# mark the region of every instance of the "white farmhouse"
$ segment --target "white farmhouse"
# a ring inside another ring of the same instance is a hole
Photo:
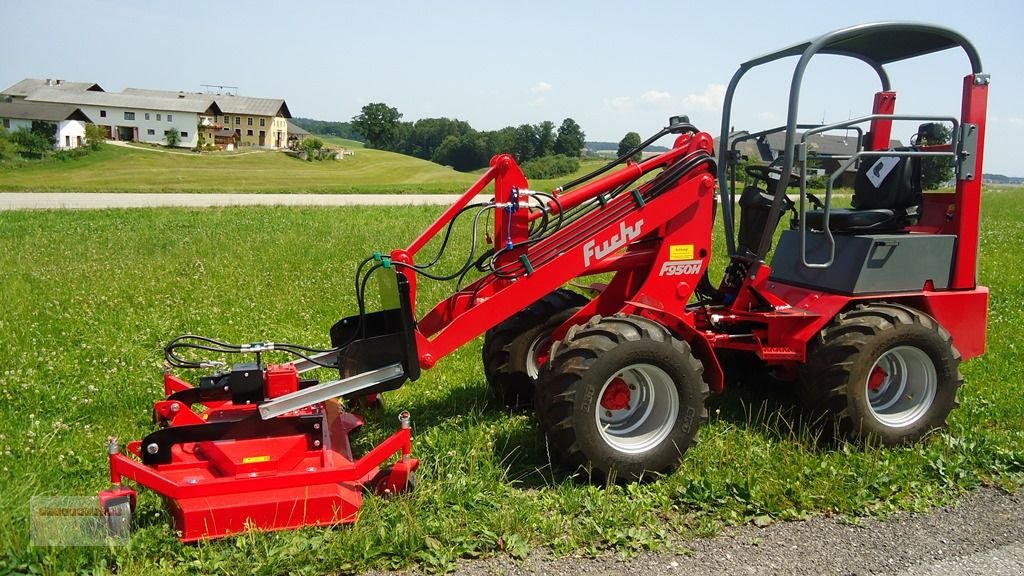
[[[109,139],[163,144],[168,141],[167,132],[177,133],[177,146],[191,148],[197,146],[202,117],[216,116],[220,111],[212,97],[202,98],[189,98],[87,91],[75,92],[51,88],[41,88],[28,95],[24,101],[70,104],[74,104],[83,110],[93,123],[105,128]]]
[[[11,133],[21,130],[31,130],[34,123],[44,122],[53,124],[55,128],[53,140],[55,149],[65,149],[76,148],[85,142],[85,125],[89,120],[88,116],[78,107],[71,105],[33,102],[15,100],[9,102],[0,102],[0,120],[4,129]]]
[[[290,112],[284,99],[244,97],[233,94],[209,94],[128,88],[119,93],[106,92],[97,83],[28,78],[0,92],[0,97],[12,102],[32,102],[75,106],[87,115],[88,121],[104,128],[109,139],[164,144],[168,142],[167,133],[176,133],[178,146],[190,148],[230,141],[233,145],[277,149],[284,148],[297,137],[290,134]]]

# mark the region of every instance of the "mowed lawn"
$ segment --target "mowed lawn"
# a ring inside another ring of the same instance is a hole
[[[5,293],[0,313],[0,487],[0,574],[22,570],[141,574],[314,574],[420,565],[424,570],[445,571],[459,558],[507,554],[517,559],[536,547],[564,553],[632,555],[686,538],[714,534],[726,525],[796,520],[819,514],[855,517],[929,508],[985,483],[1016,490],[1024,479],[1024,353],[1024,269],[1015,256],[1024,239],[1024,190],[986,193],[981,248],[981,280],[992,289],[987,354],[962,366],[966,381],[948,431],[906,448],[881,449],[819,441],[813,428],[803,425],[783,390],[734,390],[711,400],[711,419],[677,473],[650,484],[603,488],[579,482],[572,471],[551,469],[544,440],[530,413],[506,413],[490,399],[480,364],[480,340],[469,344],[387,398],[384,412],[372,413],[356,449],[366,450],[392,431],[400,409],[413,412],[415,451],[422,461],[417,492],[395,499],[366,498],[359,523],[348,527],[247,535],[200,545],[179,545],[159,497],[143,490],[138,512],[139,526],[128,546],[107,549],[30,547],[28,540],[28,501],[34,495],[93,494],[106,486],[105,439],[112,434],[127,442],[152,431],[151,403],[161,395],[162,344],[183,331],[239,342],[267,340],[327,345],[330,324],[355,310],[352,281],[357,262],[374,251],[406,246],[442,209],[438,207],[170,209],[0,213],[0,283]],[[420,302],[437,301],[452,287],[424,281],[420,286]],[[468,243],[463,239],[452,246],[448,264],[463,260]]]
[[[278,151],[255,151],[238,153],[173,154],[157,149],[138,149],[107,145],[104,149],[82,158],[66,161],[47,161],[0,169],[0,191],[103,192],[240,192],[307,193],[384,192],[452,193],[467,188],[475,177],[416,158],[378,150],[356,149],[342,160],[307,162]]]
[[[353,153],[339,161],[307,162],[278,151],[242,151],[238,153],[169,153],[160,148],[130,148],[108,145],[102,150],[77,159],[63,161],[53,160],[0,167],[0,191],[55,192],[160,192],[207,193],[461,193],[479,177],[479,173],[461,173],[447,167],[406,155],[354,146],[357,142],[327,137],[328,146],[346,146]],[[537,189],[548,190],[575,175],[556,180],[536,182]],[[583,162],[579,174],[602,165],[603,161]]]

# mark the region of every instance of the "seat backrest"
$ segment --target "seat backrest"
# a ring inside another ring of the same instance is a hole
[[[919,157],[882,156],[877,158],[869,158],[862,161],[856,176],[852,204],[853,208],[861,210],[874,209],[891,209],[898,213],[902,212],[908,224],[916,222],[923,199],[921,180],[921,162]],[[896,148],[897,151],[911,151],[913,148]]]

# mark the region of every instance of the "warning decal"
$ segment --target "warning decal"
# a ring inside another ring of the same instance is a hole
[[[669,259],[673,261],[686,260],[692,260],[694,257],[694,244],[686,244],[684,245],[670,245],[669,255]]]

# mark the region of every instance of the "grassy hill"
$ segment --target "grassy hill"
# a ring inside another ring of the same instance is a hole
[[[33,163],[0,169],[0,191],[169,192],[318,192],[322,193],[373,192],[395,193],[406,192],[433,193],[462,191],[473,181],[474,177],[420,159],[384,151],[356,148],[354,142],[331,138],[329,143],[352,149],[355,153],[339,161],[305,162],[280,152],[266,151],[232,154],[210,153],[204,154],[172,153],[151,149],[106,146],[103,150],[75,160]]]
[[[463,173],[420,159],[391,152],[363,148],[360,142],[327,136],[324,141],[330,146],[343,147],[354,152],[340,161],[305,162],[280,152],[259,150],[234,153],[173,153],[149,147],[130,148],[111,146],[82,158],[64,161],[54,160],[0,168],[0,191],[79,192],[276,193],[461,193],[483,172]],[[604,161],[583,161],[577,174],[551,180],[531,181],[531,189],[547,190],[600,166]]]

